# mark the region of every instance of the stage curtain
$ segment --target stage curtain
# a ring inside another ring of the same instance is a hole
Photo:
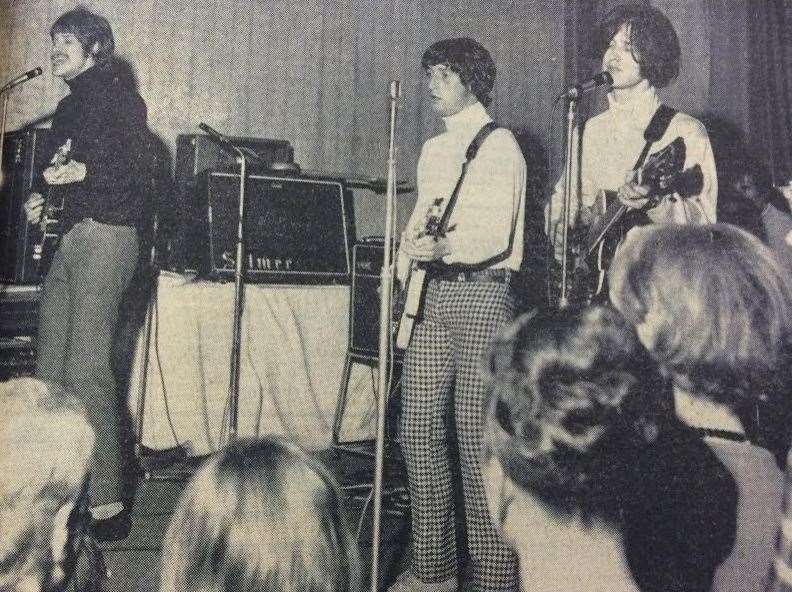
[[[766,160],[771,166],[776,183],[792,178],[792,2],[788,0],[767,0],[766,2],[752,3],[750,9],[752,15],[749,22],[749,26],[753,40],[750,56],[750,98],[751,110],[754,115],[749,135],[752,144],[761,150]]]
[[[412,181],[421,144],[441,127],[429,110],[420,57],[429,44],[444,37],[470,36],[479,40],[491,51],[498,66],[498,80],[492,112],[503,124],[524,129],[544,142],[552,100],[563,84],[564,7],[560,2],[500,0],[200,0],[84,0],[80,3],[105,15],[114,28],[118,56],[129,63],[148,106],[151,127],[172,150],[178,133],[196,133],[201,120],[228,134],[288,139],[295,147],[296,159],[304,169],[331,171],[359,177],[382,176],[386,173],[388,122],[388,80],[402,81],[398,162],[399,177]],[[77,0],[1,0],[0,77],[5,78],[39,64],[45,65],[45,75],[14,91],[10,108],[10,130],[47,115],[66,88],[48,73],[49,27],[58,15],[76,5]],[[379,197],[366,194],[356,200],[359,235],[381,232],[382,203]],[[399,203],[400,220],[405,221],[414,201],[407,195]]]
[[[728,136],[764,161],[771,169],[777,182],[792,175],[792,63],[792,2],[788,0],[753,2],[749,0],[709,0],[698,2],[683,0],[643,0],[644,4],[654,6],[666,14],[675,26],[682,50],[680,74],[674,83],[659,93],[669,105],[702,118],[715,127],[714,132]],[[609,8],[620,2],[610,0],[566,0],[566,62],[567,82],[591,76],[602,65],[590,59],[587,53],[593,25]],[[583,116],[601,111],[606,105],[600,95],[580,105]]]

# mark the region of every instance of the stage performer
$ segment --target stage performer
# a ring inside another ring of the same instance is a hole
[[[502,542],[488,514],[479,458],[482,435],[482,406],[486,391],[480,372],[481,360],[497,330],[514,315],[509,281],[522,262],[526,162],[512,134],[506,129],[488,125],[492,120],[485,108],[489,103],[497,69],[489,53],[472,38],[441,40],[427,49],[422,59],[434,112],[443,119],[446,131],[424,143],[417,170],[418,200],[402,237],[397,266],[399,280],[404,284],[412,261],[429,266],[424,312],[416,324],[404,360],[400,438],[407,466],[412,510],[412,564],[391,588],[391,592],[456,590],[458,574],[455,529],[454,487],[449,459],[449,442],[453,440],[447,424],[452,409],[458,447],[473,590],[494,592],[517,590],[516,559],[511,550]],[[447,231],[437,238],[426,234],[427,217],[444,211],[455,192],[457,198],[447,219]]]
[[[582,137],[582,149],[578,171],[578,159],[574,159],[572,179],[580,179],[579,187],[573,187],[570,224],[588,226],[595,221],[601,191],[615,191],[618,199],[632,211],[642,210],[642,223],[670,222],[699,224],[715,222],[716,212],[717,182],[715,164],[709,139],[703,124],[687,114],[669,111],[671,118],[660,138],[649,146],[647,156],[657,152],[679,137],[684,140],[686,152],[683,168],[688,171],[698,164],[701,170],[700,182],[693,184],[691,194],[676,192],[661,197],[658,202],[646,200],[650,189],[634,177],[633,170],[646,146],[645,132],[656,115],[655,124],[662,133],[659,111],[661,104],[655,89],[666,87],[679,73],[680,46],[674,27],[663,13],[649,6],[628,4],[617,6],[604,17],[595,37],[595,50],[602,60],[602,66],[613,78],[612,90],[608,94],[609,109],[585,122]],[[564,180],[562,175],[546,209],[548,233],[560,258]],[[579,146],[577,133],[572,146]]]
[[[140,96],[113,68],[114,39],[110,24],[105,18],[80,7],[61,15],[50,28],[52,75],[63,79],[71,92],[59,102],[51,125],[60,153],[44,171],[41,192],[33,193],[24,205],[29,222],[38,223],[43,213],[43,193],[64,198],[64,209],[60,217],[64,232],[43,285],[39,323],[37,377],[62,384],[82,400],[97,436],[89,493],[94,532],[97,538],[120,538],[128,531],[128,517],[124,497],[132,468],[125,395],[117,392],[112,353],[122,300],[139,262],[138,228],[144,209],[144,187],[150,176],[150,160],[147,148],[146,105]]]

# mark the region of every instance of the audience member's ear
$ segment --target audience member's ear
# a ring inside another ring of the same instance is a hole
[[[71,534],[69,531],[69,523],[70,517],[75,509],[76,505],[75,501],[69,501],[58,509],[53,521],[53,528],[51,540],[51,545],[53,564],[53,572],[51,576],[51,581],[56,584],[62,582],[66,577],[64,566],[68,557],[68,552],[67,547],[71,539]]]

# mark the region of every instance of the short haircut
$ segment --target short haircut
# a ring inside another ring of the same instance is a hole
[[[594,50],[596,57],[602,58],[611,41],[621,28],[626,25],[629,30],[629,38],[633,57],[639,65],[641,74],[653,87],[662,88],[671,83],[678,75],[681,50],[675,29],[667,17],[660,11],[652,7],[636,4],[624,4],[615,7],[605,16],[595,35]]]
[[[438,65],[445,65],[452,71],[458,74],[462,83],[470,90],[485,107],[489,105],[491,101],[490,94],[494,86],[496,75],[496,67],[490,54],[486,49],[473,39],[464,37],[441,40],[431,45],[423,54],[421,65],[425,69]]]
[[[760,240],[735,226],[721,224],[699,225],[648,225],[634,229],[617,253],[609,272],[610,300],[638,330],[643,342],[664,370],[673,376],[678,385],[696,395],[729,405],[737,411],[742,411],[763,395],[781,388],[790,367],[790,341],[792,337],[792,289],[789,272]]]
[[[347,528],[338,486],[325,467],[294,444],[282,439],[267,438],[260,440],[240,440],[233,442],[210,459],[196,472],[181,497],[164,540],[160,591],[165,592],[226,591],[230,590],[280,592],[357,592],[360,578],[357,548]]]
[[[72,396],[59,387],[30,378],[20,378],[0,384],[0,513],[0,590],[23,588],[22,582],[36,582],[40,587],[46,582],[53,565],[51,542],[53,537],[55,517],[59,509],[72,502],[78,504],[84,489],[94,446],[94,432],[88,422],[82,405]]]
[[[486,408],[484,456],[497,458],[509,479],[541,500],[558,515],[603,519],[614,525],[620,524],[618,492],[626,476],[624,463],[617,462],[653,440],[671,413],[671,395],[669,387],[632,328],[615,310],[609,307],[596,306],[586,309],[567,309],[522,315],[495,343],[488,359],[491,380]]]
[[[103,64],[109,61],[114,52],[114,39],[111,27],[107,19],[88,10],[82,6],[78,7],[60,16],[51,27],[50,34],[53,39],[56,34],[73,34],[78,40],[85,51],[91,54],[97,64]],[[94,46],[98,44],[98,49],[94,52]]]

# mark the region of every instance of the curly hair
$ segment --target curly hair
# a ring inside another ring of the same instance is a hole
[[[660,365],[681,387],[695,395],[728,405],[738,412],[755,403],[764,394],[783,391],[792,359],[792,279],[770,249],[749,233],[729,224],[708,225],[652,225],[632,230],[616,255],[609,272],[610,297],[614,305],[636,327],[643,342]]]
[[[50,36],[54,38],[55,34],[73,34],[78,40],[86,53],[91,54],[97,64],[107,64],[114,52],[114,39],[111,27],[107,19],[88,10],[84,6],[79,6],[74,9],[63,14],[53,24],[50,31]],[[92,49],[98,44],[96,51]]]
[[[490,54],[486,49],[473,39],[464,37],[441,40],[431,45],[423,55],[421,64],[424,69],[437,65],[445,65],[452,71],[458,74],[462,83],[470,90],[485,107],[492,103],[490,94],[494,86],[496,75],[496,67]]]
[[[592,57],[602,59],[611,41],[623,26],[627,26],[632,55],[640,67],[641,75],[657,88],[665,87],[678,76],[681,50],[675,29],[667,17],[660,11],[652,7],[635,4],[623,4],[613,8],[604,18],[595,34]]]
[[[671,409],[670,389],[632,328],[613,308],[602,306],[579,310],[572,309],[523,315],[494,345],[488,359],[491,381],[486,411],[486,430],[485,457],[495,455],[510,479],[542,500],[557,514],[601,518],[617,524],[619,509],[617,491],[624,489],[625,471],[630,450],[638,450],[656,438]]]

